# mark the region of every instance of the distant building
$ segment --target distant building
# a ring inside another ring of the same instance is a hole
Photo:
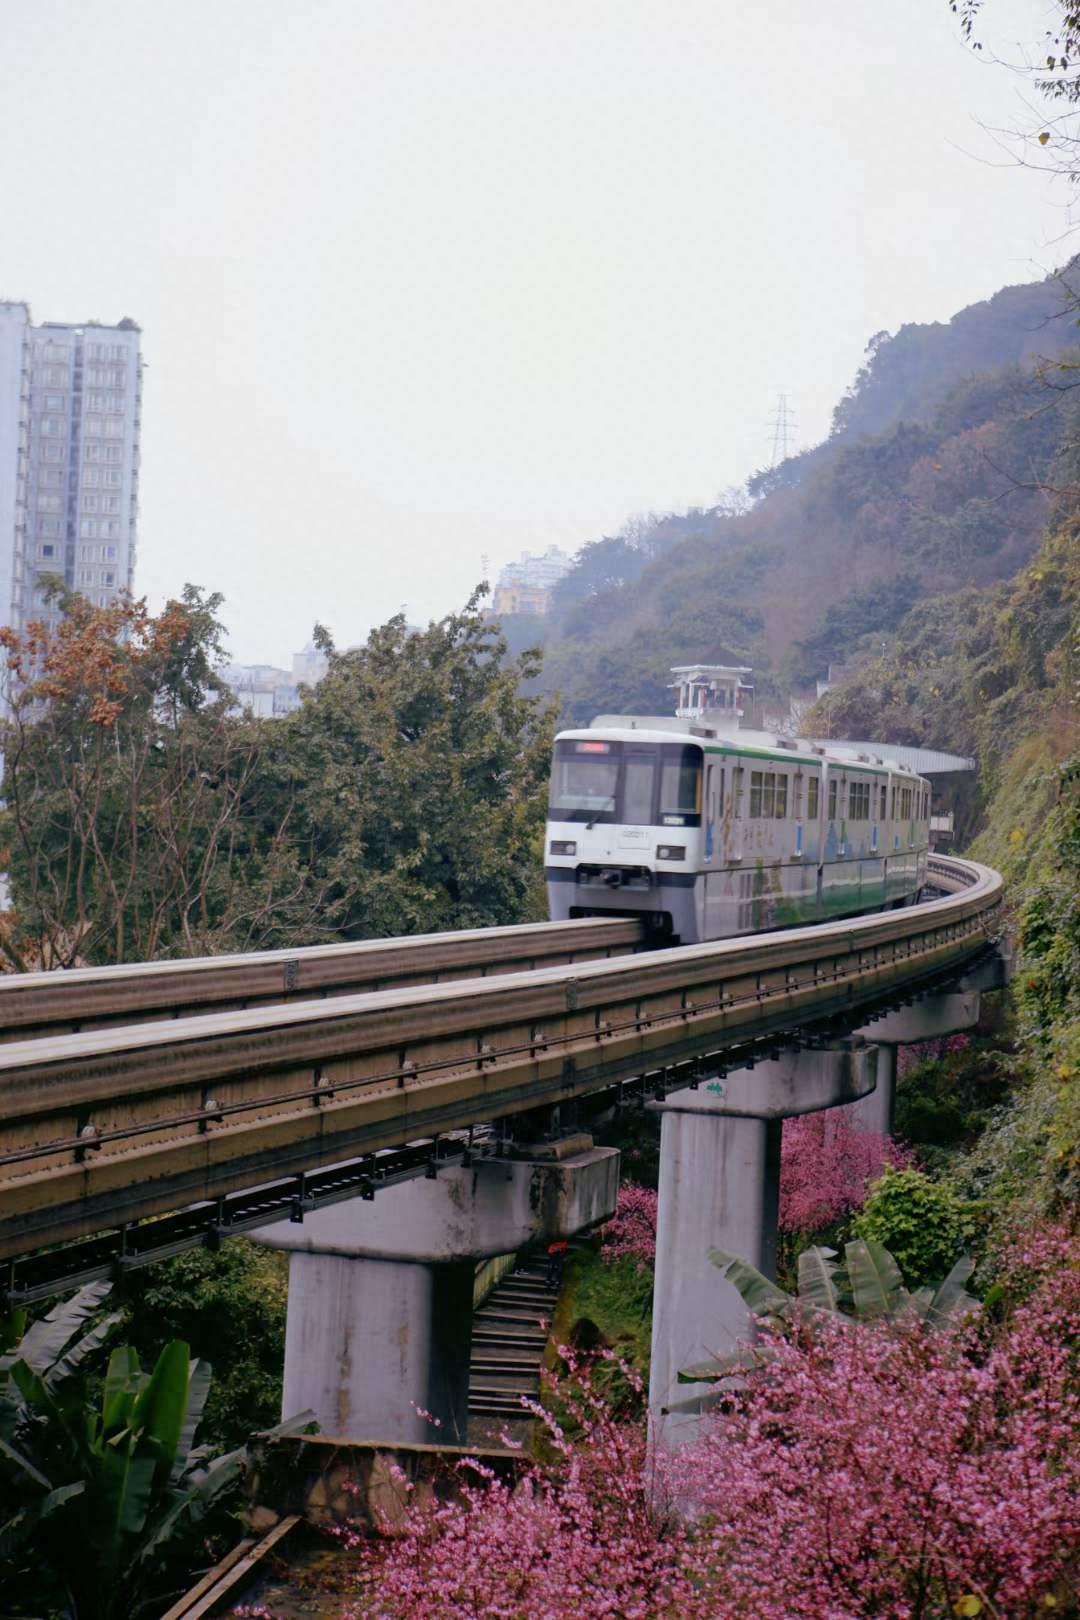
[[[855,662],[850,660],[842,662],[829,663],[826,678],[818,677],[816,683],[816,694],[819,699],[835,686],[845,681],[853,671],[855,667]]]
[[[315,687],[327,673],[329,663],[327,655],[316,647],[310,640],[301,651],[292,655],[292,682],[294,686],[305,685]]]
[[[222,675],[239,709],[259,717],[268,718],[279,717],[295,711],[301,704],[300,686],[315,687],[327,672],[328,660],[310,641],[303,650],[293,655],[291,672],[278,666],[233,664],[226,667]]]
[[[523,583],[500,584],[495,587],[492,600],[493,611],[497,614],[528,614],[542,616],[549,612],[551,591],[542,587]]]
[[[0,623],[21,630],[32,617],[56,623],[59,611],[43,602],[42,576],[54,575],[101,607],[134,586],[142,374],[139,326],[127,318],[114,327],[98,324],[32,323],[27,304],[0,301]]]
[[[492,606],[495,613],[527,613],[542,616],[548,612],[552,589],[572,566],[572,558],[558,547],[551,546],[542,554],[523,553],[518,561],[508,564],[501,570],[493,593]]]

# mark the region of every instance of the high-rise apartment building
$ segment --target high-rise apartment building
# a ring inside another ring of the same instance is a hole
[[[0,302],[0,622],[20,630],[32,618],[56,619],[56,609],[43,602],[44,576],[55,576],[103,607],[134,583],[142,371],[139,327],[128,319],[116,325],[46,323],[34,326],[26,304]]]

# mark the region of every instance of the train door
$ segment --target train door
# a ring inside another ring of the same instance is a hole
[[[730,930],[725,926],[724,887],[726,879],[722,869],[726,866],[726,843],[724,829],[724,796],[725,780],[722,759],[706,757],[703,802],[702,864],[704,868],[701,884],[704,895],[704,916],[700,937],[704,939],[720,937]]]
[[[709,761],[705,768],[704,807],[703,864],[712,866],[716,845],[717,819],[715,805],[715,783],[718,767],[716,763]]]

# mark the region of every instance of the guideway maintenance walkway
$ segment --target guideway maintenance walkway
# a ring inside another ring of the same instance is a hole
[[[13,1257],[295,1177],[295,1215],[305,1215],[306,1176],[423,1138],[430,1144],[429,1174],[437,1168],[439,1136],[559,1106],[646,1075],[659,1094],[781,1043],[853,1028],[906,997],[946,983],[992,946],[1001,925],[1002,879],[976,863],[934,859],[933,879],[955,892],[920,905],[843,922],[636,955],[620,955],[463,979],[194,1015],[14,1041],[0,1048],[0,1258]]]

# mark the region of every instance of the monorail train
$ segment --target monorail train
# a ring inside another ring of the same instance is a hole
[[[905,765],[863,752],[734,728],[729,738],[685,721],[601,716],[587,729],[563,731],[555,740],[546,835],[545,872],[551,919],[637,915],[669,943],[688,943],[838,918],[916,901],[926,881],[931,785]]]

